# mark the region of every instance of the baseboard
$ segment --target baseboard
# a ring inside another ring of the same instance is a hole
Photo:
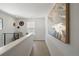
[[[45,42],[49,51],[50,55],[51,56],[52,56],[50,50],[49,46],[48,48],[47,40],[45,40]]]

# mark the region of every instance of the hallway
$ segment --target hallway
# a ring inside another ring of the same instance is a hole
[[[33,46],[31,54],[31,56],[49,56],[50,55],[48,49],[44,40],[35,40]]]

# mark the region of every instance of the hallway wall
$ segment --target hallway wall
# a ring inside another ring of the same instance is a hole
[[[65,44],[62,42],[51,36],[47,34],[47,36],[46,40],[47,38],[46,42],[48,47],[51,54],[52,55],[56,55],[54,56],[60,55],[64,55],[66,56],[69,55],[67,56],[72,55],[78,55],[79,57],[79,26],[78,28],[79,22],[79,4],[70,4],[70,44]]]
[[[15,18],[10,15],[7,13],[1,10],[0,11],[0,17],[3,21],[3,28],[4,29],[0,30],[0,47],[4,45],[4,38],[3,33],[14,33],[15,31],[15,27],[13,25],[14,21],[15,23]],[[9,39],[11,36],[8,37],[8,38]]]
[[[45,17],[42,17],[38,18],[32,18],[20,19],[16,20],[19,22],[20,21],[24,21],[24,26],[19,26],[21,27],[17,30],[23,33],[23,35],[24,35],[29,32],[30,32],[28,28],[27,27],[27,23],[30,22],[35,22],[35,30],[34,31],[36,36],[34,37],[37,37],[33,40],[45,40]]]

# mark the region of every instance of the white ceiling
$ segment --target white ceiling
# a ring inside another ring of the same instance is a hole
[[[52,5],[51,3],[0,3],[0,9],[9,13],[15,15],[26,17],[42,17],[47,15],[49,10]]]

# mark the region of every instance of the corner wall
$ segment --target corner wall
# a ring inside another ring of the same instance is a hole
[[[15,21],[15,19],[10,15],[5,12],[4,12],[0,10],[0,17],[3,21],[3,28],[4,29],[0,30],[0,47],[4,45],[4,38],[3,33],[14,33],[15,31],[15,26],[14,28],[13,24]],[[10,38],[10,37],[9,36],[9,38]]]

